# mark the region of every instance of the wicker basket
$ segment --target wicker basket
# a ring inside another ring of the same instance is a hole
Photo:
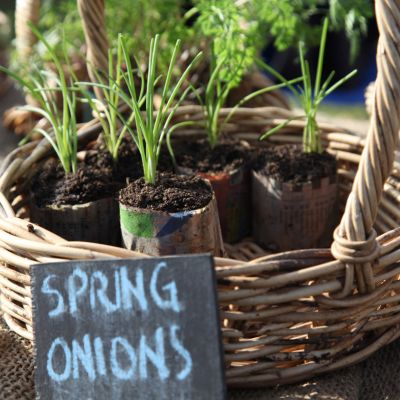
[[[256,387],[293,382],[359,362],[375,351],[399,337],[400,309],[400,230],[398,226],[400,190],[400,164],[396,161],[392,170],[399,129],[400,71],[398,67],[400,56],[400,2],[393,0],[378,0],[376,4],[376,14],[381,36],[378,49],[378,73],[371,126],[366,140],[328,124],[320,123],[323,139],[329,152],[336,155],[339,165],[340,197],[344,212],[341,223],[335,232],[332,249],[301,250],[267,256],[258,246],[248,242],[236,247],[227,247],[230,258],[215,258],[225,354],[227,382],[231,387]],[[33,340],[29,265],[45,262],[112,257],[144,257],[138,253],[93,243],[69,242],[29,222],[29,212],[25,192],[32,174],[52,151],[45,141],[37,141],[15,150],[6,159],[0,171],[0,273],[1,307],[8,326],[23,337]],[[226,127],[226,132],[239,138],[254,139],[262,132],[292,115],[290,110],[266,107],[253,109],[239,109]],[[91,37],[93,16],[102,16],[104,4],[101,0],[88,2],[81,0],[80,4],[87,36]],[[272,139],[277,142],[294,143],[300,141],[303,122],[293,120],[280,135]],[[82,144],[98,135],[101,126],[95,121],[80,128],[79,137]],[[176,117],[202,120],[203,114],[199,107],[181,107]],[[179,133],[185,135],[199,135],[202,131],[191,130]],[[229,111],[222,110],[221,119]],[[99,18],[94,23],[98,28]]]

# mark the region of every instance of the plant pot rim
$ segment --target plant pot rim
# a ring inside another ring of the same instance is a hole
[[[248,162],[244,160],[243,164],[236,167],[229,171],[207,171],[205,172],[197,171],[193,168],[182,166],[178,163],[176,165],[176,169],[179,173],[179,170],[184,171],[185,174],[191,174],[198,175],[204,177],[211,176],[209,177],[218,176],[229,176],[233,175],[242,169],[246,168],[248,166]],[[206,140],[208,143],[208,136],[205,130],[204,133],[196,140]],[[248,144],[248,141],[243,139],[238,140],[238,142],[244,142]],[[222,139],[224,137],[229,140],[229,135],[222,135]],[[217,145],[225,143],[218,141]],[[228,142],[224,144],[229,144]],[[180,140],[179,138],[176,140]]]
[[[298,191],[299,188],[313,187],[317,183],[324,182],[333,183],[331,184],[337,183],[338,177],[338,173],[337,168],[334,175],[330,176],[316,177],[310,181],[295,183],[291,182],[287,182],[281,181],[271,176],[264,174],[258,170],[251,168],[251,174],[257,177],[272,184],[276,187],[283,188],[293,191]]]
[[[105,197],[103,198],[90,201],[84,203],[72,204],[65,204],[57,205],[51,204],[43,206],[38,206],[34,200],[33,199],[32,203],[37,209],[44,210],[55,210],[53,211],[68,209],[81,209],[86,208],[90,206],[95,203],[105,202],[107,201],[111,201],[116,198],[112,196],[108,196],[110,197]]]
[[[192,210],[181,211],[175,212],[170,212],[158,210],[147,208],[136,207],[130,206],[124,204],[118,199],[119,206],[131,212],[136,212],[152,214],[157,214],[161,216],[168,216],[177,218],[181,218],[190,215],[198,214],[203,212],[214,200],[216,201],[215,194],[210,181],[206,178],[201,176],[200,178],[204,181],[210,190],[212,196],[209,202],[203,207]],[[181,174],[177,173],[174,175],[181,176],[186,176]],[[125,188],[121,189],[122,190]]]
[[[229,177],[233,175],[246,168],[246,164],[243,164],[229,171],[219,171],[215,172],[211,171],[205,172],[197,171],[189,167],[187,167],[181,166],[177,164],[176,169],[178,173],[181,171],[186,175],[197,175],[201,177],[206,180],[210,178],[219,177]]]
[[[166,217],[181,218],[192,215],[200,214],[204,212],[209,206],[212,202],[216,200],[214,192],[212,192],[212,196],[209,202],[203,207],[192,210],[173,212],[162,211],[153,209],[144,208],[128,206],[118,201],[120,208],[124,209],[130,212],[145,214],[151,214],[155,215],[155,214]],[[205,181],[209,184],[208,180]]]

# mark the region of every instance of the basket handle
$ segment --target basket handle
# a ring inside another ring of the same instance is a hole
[[[380,34],[377,51],[377,76],[373,101],[372,114],[366,143],[341,222],[335,231],[332,247],[332,253],[335,258],[346,265],[346,279],[343,290],[339,297],[345,297],[351,293],[353,287],[354,275],[359,293],[365,293],[373,291],[375,287],[373,268],[374,264],[379,256],[379,245],[376,239],[376,232],[373,227],[376,218],[384,184],[391,171],[398,140],[400,121],[400,71],[399,67],[400,61],[400,2],[396,0],[377,0],[375,4],[376,18]]]
[[[96,71],[99,73],[107,73],[108,69],[108,51],[109,47],[105,22],[105,7],[104,0],[77,0],[78,9],[82,20],[84,31],[87,50],[87,66],[90,79],[94,82],[98,82]],[[95,93],[98,98],[103,98],[103,91],[99,88],[95,88]]]
[[[101,71],[108,71],[108,42],[105,24],[105,17],[104,0],[78,0],[77,2],[80,15],[82,19],[87,49],[87,59],[89,76],[92,81],[97,80],[94,70]],[[29,22],[37,26],[39,21],[40,13],[40,0],[16,0],[15,24],[16,44],[19,57],[23,60],[27,60],[31,54],[33,45],[37,42],[37,38],[29,27]],[[95,90],[97,97],[102,97],[102,90]]]
[[[16,45],[19,56],[22,60],[27,60],[32,52],[32,47],[37,41],[36,37],[29,26],[29,22],[36,26],[39,22],[40,10],[40,0],[16,0],[15,25]]]

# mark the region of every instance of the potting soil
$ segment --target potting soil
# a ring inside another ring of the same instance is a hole
[[[237,141],[222,141],[211,150],[209,143],[205,138],[200,140],[193,140],[177,141],[174,145],[174,150],[177,162],[180,167],[188,168],[196,172],[231,172],[247,163],[250,157],[249,150],[244,147]]]
[[[78,169],[76,173],[66,175],[59,161],[54,158],[49,160],[33,179],[32,190],[36,205],[42,207],[49,205],[67,205],[81,204],[113,196],[125,185],[127,180],[133,181],[143,176],[143,169],[138,150],[130,139],[122,140],[119,150],[117,162],[113,160],[111,155],[102,142],[97,142],[86,153],[84,160],[78,164]],[[173,172],[173,165],[167,150],[162,149],[159,160],[159,171]]]
[[[103,142],[97,141],[86,154],[84,162],[88,165],[97,167],[101,169],[105,168],[111,171],[113,178],[115,181],[125,185],[127,179],[133,181],[143,176],[143,168],[139,152],[131,137],[127,135],[121,142],[119,149],[117,162],[114,161],[110,153]],[[173,163],[166,147],[162,147],[160,154],[158,165],[158,171],[165,172],[173,172]]]
[[[43,207],[49,205],[67,205],[81,204],[100,199],[110,197],[116,192],[118,185],[112,180],[112,171],[107,168],[102,168],[80,164],[76,173],[66,174],[65,173],[59,161],[52,157],[37,174],[32,181],[31,190],[35,204],[39,207]]]
[[[291,183],[295,185],[310,182],[317,179],[334,176],[336,175],[336,161],[334,157],[327,152],[319,153],[303,153],[301,146],[289,145],[277,146],[260,150],[254,161],[253,165],[254,169],[265,175],[275,179],[280,182],[284,182]]]
[[[182,176],[166,173],[159,174],[155,185],[148,184],[141,178],[133,182],[120,192],[120,202],[126,206],[149,209],[174,213],[172,212],[189,211],[199,209],[204,207],[212,200],[212,191],[209,185],[202,179],[196,176]]]

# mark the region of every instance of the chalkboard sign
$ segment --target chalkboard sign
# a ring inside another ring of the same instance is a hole
[[[206,255],[187,256],[125,260],[104,260],[41,264],[31,266],[36,363],[35,377],[37,398],[43,400],[73,399],[86,400],[106,400],[133,399],[137,400],[164,399],[219,400],[225,398],[224,372],[213,263],[212,257]]]

